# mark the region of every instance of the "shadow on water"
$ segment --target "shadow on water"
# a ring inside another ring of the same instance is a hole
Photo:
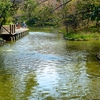
[[[3,46],[0,49],[0,100],[95,100],[95,99],[99,100],[100,98],[100,62],[98,62],[95,56],[95,55],[99,50],[100,49],[99,45],[100,41],[83,41],[85,42],[79,41],[65,41],[60,34],[56,34],[44,32],[30,32],[29,35],[28,35],[17,41],[12,43],[8,42]]]

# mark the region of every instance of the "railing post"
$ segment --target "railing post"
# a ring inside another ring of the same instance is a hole
[[[12,29],[11,25],[10,24],[10,35],[12,32],[11,28]]]
[[[12,26],[12,34],[13,32],[13,24]]]
[[[14,34],[15,32],[15,23],[14,25]]]

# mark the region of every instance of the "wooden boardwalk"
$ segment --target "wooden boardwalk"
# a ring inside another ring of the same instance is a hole
[[[27,34],[28,34],[29,29],[27,28],[18,28],[14,25],[10,26],[11,25],[5,25],[7,26],[3,26],[2,29],[1,35],[3,39],[12,41],[15,40],[16,40],[26,35]]]
[[[22,33],[29,30],[27,29],[29,28],[19,28],[21,29],[16,29],[16,31],[15,32],[10,34],[9,32],[2,32],[2,35],[14,35]]]

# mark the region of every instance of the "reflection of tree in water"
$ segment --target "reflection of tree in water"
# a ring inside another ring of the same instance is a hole
[[[95,61],[91,62],[89,62],[91,61],[87,62],[86,67],[87,65],[86,73],[87,71],[89,83],[88,86],[88,90],[89,92],[87,94],[87,99],[95,100],[99,100],[100,98],[100,62]]]
[[[87,97],[88,100],[92,99],[90,100],[100,100],[100,79],[94,76],[90,77],[90,82],[88,90],[89,89],[88,95],[87,93],[88,96]]]
[[[100,45],[99,47],[100,42],[94,41],[69,41],[67,46],[66,44],[66,48],[69,50],[78,50],[76,51],[84,50],[88,52],[89,53],[94,52],[98,52],[99,49],[100,51]]]
[[[4,63],[3,60],[4,62],[4,57],[1,53],[0,56],[0,73],[4,67]]]
[[[0,54],[0,99],[3,100],[8,100],[9,98],[9,100],[13,99],[14,100],[13,93],[12,94],[12,89],[13,85],[11,79],[12,79],[12,75],[10,71],[9,73],[9,71],[6,67],[5,69],[4,56],[3,54]]]
[[[35,81],[35,77],[36,77],[34,73],[31,73],[27,74],[25,78],[25,84],[26,82],[25,87],[25,89],[23,93],[23,97],[22,98],[26,99],[24,100],[28,99],[28,97],[32,95],[32,91],[34,88],[34,87],[38,85],[36,79]]]
[[[0,83],[6,82],[8,78],[7,75],[7,68],[6,70],[4,62],[4,58],[3,54],[0,54]]]
[[[97,50],[99,50],[97,46],[95,46],[92,50],[92,52],[87,56],[87,60],[88,59],[86,63],[87,68],[86,72],[87,70],[88,77],[90,82],[88,88],[89,86],[88,90],[89,88],[89,94],[88,92],[87,96],[88,94],[87,99],[92,99],[99,100],[100,98],[100,63],[97,59],[96,56]]]

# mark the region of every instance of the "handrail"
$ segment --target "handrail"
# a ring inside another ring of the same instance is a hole
[[[2,26],[2,28],[8,32],[10,34],[16,33],[15,32],[16,25],[14,24],[12,25],[6,25],[10,28],[7,29],[6,27]]]
[[[10,35],[12,33],[10,32],[6,29],[6,28],[2,26],[4,30],[5,29]]]

